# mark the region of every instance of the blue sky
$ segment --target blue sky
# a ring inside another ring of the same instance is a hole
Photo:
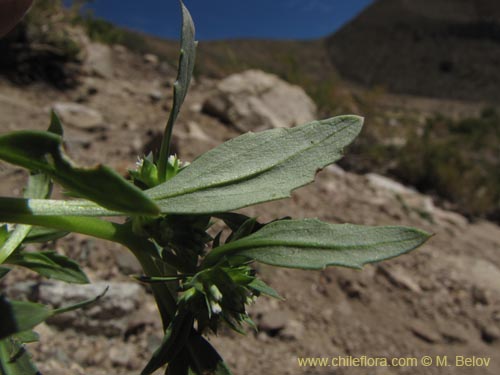
[[[336,30],[370,4],[372,0],[233,0],[185,0],[186,5],[192,13],[197,30],[197,39],[202,40],[240,38],[306,39],[324,36]],[[90,5],[96,16],[109,20],[116,24],[155,35],[172,39],[176,39],[179,35],[180,13],[177,0],[93,0]]]

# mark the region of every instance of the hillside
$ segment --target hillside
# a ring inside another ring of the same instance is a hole
[[[418,1],[396,0],[377,0],[351,22],[326,40],[329,57],[343,77],[367,86],[380,85],[393,92],[431,97],[497,102],[500,92],[500,3],[496,0],[423,0]]]
[[[344,168],[361,173],[372,171],[393,177],[439,199],[441,203],[472,218],[482,217],[500,221],[500,109],[498,103],[491,100],[500,86],[497,75],[498,39],[497,26],[498,6],[496,2],[433,1],[413,2],[382,0],[376,2],[351,23],[329,38],[311,41],[230,40],[200,43],[195,74],[197,78],[209,77],[217,79],[251,68],[265,70],[304,88],[317,105],[319,117],[325,117],[345,113],[357,113],[367,118],[364,132],[355,145],[357,156],[350,156],[341,163]],[[25,21],[5,39],[0,40],[0,73],[19,85],[43,81],[62,89],[79,87],[82,75],[88,67],[85,46],[91,40],[120,48],[125,47],[139,56],[154,53],[167,73],[178,60],[178,43],[119,28],[105,21],[68,12],[61,12],[56,0],[43,1],[51,7],[34,7]],[[461,59],[457,69],[446,71],[433,69],[446,54]],[[103,48],[96,48],[92,59],[98,59]]]
[[[435,233],[429,243],[409,255],[358,270],[335,268],[311,272],[258,266],[258,273],[286,298],[283,302],[262,297],[249,312],[260,328],[259,333],[249,330],[244,337],[225,329],[211,339],[237,375],[269,374],[286,375],[331,373],[331,369],[299,368],[296,357],[370,356],[391,358],[396,357],[449,356],[450,360],[457,355],[491,357],[490,367],[467,369],[467,375],[496,375],[500,367],[500,292],[498,284],[500,277],[500,227],[487,221],[469,223],[463,216],[437,207],[431,198],[378,175],[349,173],[338,167],[328,167],[318,175],[316,183],[294,193],[291,199],[258,206],[245,212],[264,221],[287,215],[297,218],[314,217],[333,223],[347,222],[370,225],[410,225]],[[81,109],[67,119],[65,127],[66,146],[71,157],[81,165],[92,165],[104,161],[125,174],[161,130],[167,115],[171,84],[174,74],[152,58],[131,53],[122,47],[99,46],[109,64],[108,77],[98,75],[84,63],[79,86],[62,91],[43,84],[20,86],[0,78],[0,131],[46,128],[50,109],[54,105]],[[73,235],[52,244],[54,249],[79,261],[95,285],[91,292],[110,285],[110,298],[82,313],[64,315],[38,327],[42,341],[28,346],[44,374],[57,375],[135,375],[161,340],[161,326],[153,299],[146,286],[131,281],[129,275],[140,273],[137,263],[120,247],[81,235]],[[174,131],[178,151],[183,160],[191,160],[199,154],[238,134],[234,128],[203,112],[203,103],[217,91],[218,80],[199,77],[193,85]],[[62,291],[65,301],[80,297],[85,285],[61,289],[31,273],[16,271],[3,278],[0,288],[12,296],[23,296],[39,301],[60,301]],[[340,375],[377,374],[453,375],[457,368],[419,367],[393,368],[340,368],[335,372]],[[19,195],[26,176],[19,168],[0,164],[0,193],[7,195]],[[347,154],[357,154],[351,147]]]

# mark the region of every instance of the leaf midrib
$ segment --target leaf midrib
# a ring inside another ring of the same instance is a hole
[[[145,194],[156,201],[159,201],[200,191],[207,190],[211,188],[221,187],[249,180],[281,166],[290,160],[307,151],[318,146],[327,141],[332,137],[351,126],[355,123],[355,119],[347,119],[338,124],[339,128],[335,130],[328,136],[319,142],[310,144],[310,146],[304,148],[275,164],[265,169],[257,171],[251,174],[218,183],[214,183],[208,186],[202,188],[198,187],[194,187],[190,189],[185,189],[170,195],[166,191],[165,195],[155,196],[148,192],[152,189],[144,191]],[[158,186],[153,189],[158,189]]]

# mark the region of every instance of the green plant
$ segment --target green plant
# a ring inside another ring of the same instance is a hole
[[[291,191],[313,181],[316,171],[338,160],[342,150],[357,136],[362,126],[362,117],[344,116],[314,122],[290,129],[275,129],[255,134],[249,133],[229,141],[202,155],[187,166],[169,152],[172,129],[187,92],[193,70],[195,53],[194,27],[188,11],[182,4],[183,23],[178,75],[174,88],[173,104],[158,158],[148,156],[141,159],[136,170],[131,171],[132,184],[110,168],[100,165],[92,169],[77,168],[65,155],[62,148],[62,125],[54,112],[48,131],[17,131],[0,136],[0,159],[24,167],[32,172],[24,198],[0,197],[0,221],[19,224],[11,231],[4,225],[0,232],[0,263],[25,266],[43,275],[77,283],[88,281],[76,263],[53,252],[25,252],[23,243],[59,238],[69,232],[76,232],[119,243],[130,249],[140,262],[145,273],[136,279],[150,285],[160,312],[165,332],[163,341],[141,374],[149,374],[168,363],[165,374],[231,374],[219,355],[202,335],[209,330],[215,332],[223,321],[237,331],[242,331],[242,323],[252,324],[245,307],[261,294],[279,298],[278,294],[255,275],[250,264],[255,261],[277,266],[307,269],[322,269],[330,265],[359,268],[365,264],[391,258],[414,249],[427,240],[429,234],[416,229],[404,227],[367,227],[349,224],[335,225],[312,219],[299,220],[281,219],[266,223],[231,211],[254,204],[288,197]],[[0,315],[0,374],[36,374],[36,370],[22,344],[37,338],[30,330],[50,316],[94,302],[88,301],[56,311],[30,302],[12,301],[2,296]],[[58,183],[79,200],[49,200],[52,181]],[[230,230],[227,237],[221,231],[213,238],[206,233],[214,220],[223,221]],[[117,223],[103,218],[126,216],[124,223]],[[0,276],[7,274],[10,268],[2,266]]]

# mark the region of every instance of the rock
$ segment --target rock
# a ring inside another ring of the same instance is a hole
[[[301,340],[301,339],[304,335],[304,329],[305,331],[304,325],[300,322],[296,320],[291,320],[286,323],[286,324],[284,328],[279,334],[280,337],[287,340]]]
[[[38,289],[38,300],[42,303],[58,307],[64,306],[94,298],[100,294],[109,286],[107,293],[100,299],[89,307],[70,312],[53,317],[46,322],[60,328],[72,328],[90,334],[103,334],[109,336],[122,335],[128,327],[128,321],[142,301],[144,291],[138,284],[126,282],[98,282],[88,285],[72,285],[60,282],[42,283]]]
[[[467,343],[472,335],[469,331],[460,324],[451,320],[447,320],[441,319],[438,323],[438,328],[440,333],[445,341],[451,343]]]
[[[409,328],[415,336],[426,342],[431,343],[436,343],[440,341],[441,337],[437,331],[424,323],[420,321],[413,321],[409,326]]]
[[[155,66],[159,64],[159,60],[158,56],[154,55],[155,54],[150,54],[148,53],[143,56],[144,61],[149,64]]]
[[[497,327],[493,325],[486,325],[481,328],[481,337],[483,341],[489,344],[496,342],[500,339],[500,329]]]
[[[475,305],[488,305],[491,303],[491,299],[489,291],[473,286],[471,292],[472,296],[472,300]]]
[[[434,221],[435,206],[431,197],[419,193],[415,190],[405,186],[389,178],[374,173],[370,173],[365,176],[370,186],[374,189],[381,200],[378,201],[378,204],[384,206],[389,207],[394,204],[394,196],[398,200],[404,211],[415,214],[419,217],[432,222]]]
[[[115,251],[117,252],[114,254],[116,262],[120,271],[127,275],[136,274],[142,274],[142,268],[139,262],[135,256],[129,251],[124,249],[120,249]]]
[[[274,337],[282,330],[286,327],[289,320],[288,314],[282,311],[277,310],[273,310],[262,314],[262,315],[258,324],[258,328],[266,333],[270,336]]]
[[[114,51],[120,54],[123,54],[127,52],[127,48],[125,46],[118,44],[116,44],[112,47]]]
[[[500,295],[500,283],[497,282],[500,280],[500,270],[495,264],[483,259],[470,256],[454,256],[449,255],[436,258],[435,262],[439,267],[437,271],[448,275],[449,278],[474,288],[475,295],[484,295],[488,300],[488,304],[490,299]]]
[[[193,103],[189,108],[190,111],[193,112],[198,113],[202,111],[203,107],[202,103]]]
[[[302,88],[287,83],[276,76],[257,70],[249,70],[239,74],[234,74],[219,82],[214,93],[203,103],[203,111],[218,118],[234,126],[242,132],[275,128],[289,127],[315,120],[316,106]]]
[[[447,211],[436,207],[433,212],[433,216],[436,222],[442,225],[450,224],[459,228],[463,229],[467,227],[468,221],[464,216],[457,213],[451,211]]]
[[[187,124],[187,128],[188,132],[190,138],[194,138],[203,141],[209,142],[213,142],[209,135],[206,134],[200,126],[199,124],[193,121],[189,121]]]
[[[374,173],[370,173],[365,176],[371,186],[378,189],[385,190],[389,191],[395,194],[406,195],[412,195],[418,193],[413,189],[409,188],[387,177]]]
[[[88,69],[90,74],[94,75],[99,77],[108,79],[113,78],[114,72],[112,54],[109,46],[98,43],[89,43],[86,48],[87,52],[87,55],[85,63]]]
[[[102,127],[104,123],[104,119],[101,113],[96,110],[81,104],[70,102],[58,102],[53,105],[53,108],[60,117],[64,125],[71,126],[85,130],[90,130]]]
[[[159,90],[153,90],[149,92],[149,97],[152,102],[155,103],[163,99],[163,93]]]
[[[7,286],[5,291],[3,291],[7,297],[16,300],[32,300],[35,298],[37,291],[37,286],[38,286],[37,282],[31,281],[19,281]]]
[[[141,364],[137,357],[137,351],[135,346],[131,344],[123,344],[118,347],[112,347],[109,351],[109,358],[113,366],[121,367],[125,367],[129,369],[138,369]]]
[[[418,283],[413,280],[406,270],[400,267],[396,266],[391,267],[384,265],[379,265],[378,270],[394,285],[411,291],[416,293],[420,293],[422,291]]]

